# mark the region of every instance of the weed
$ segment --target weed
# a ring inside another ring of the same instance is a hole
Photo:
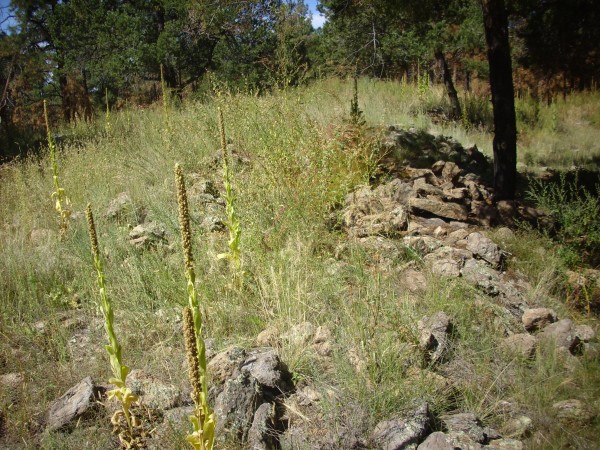
[[[355,126],[361,126],[365,124],[364,116],[363,111],[359,108],[358,99],[358,81],[356,75],[353,80],[353,97],[350,103],[350,123]]]
[[[241,228],[240,223],[235,206],[235,198],[231,181],[231,177],[225,132],[223,114],[222,110],[219,107],[219,126],[223,165],[223,182],[225,189],[226,212],[227,218],[225,224],[229,232],[229,238],[228,243],[229,251],[218,255],[219,258],[225,258],[229,260],[236,275],[236,277],[241,275],[241,263],[240,248]]]
[[[537,206],[550,213],[557,224],[556,238],[563,243],[561,247],[561,253],[567,265],[573,267],[582,261],[594,264],[600,248],[600,223],[597,219],[600,215],[600,203],[597,197],[584,187],[579,187],[577,171],[572,181],[567,181],[567,173],[561,173],[557,182],[545,182],[534,179],[526,197],[535,202]]]
[[[69,221],[71,214],[71,210],[69,209],[70,201],[66,194],[64,189],[60,187],[58,175],[58,171],[56,159],[56,148],[53,136],[49,124],[46,100],[44,100],[44,115],[47,134],[47,140],[52,167],[54,186],[55,190],[52,194],[52,199],[55,200],[55,210],[59,213],[60,223],[60,234],[63,238],[69,226]]]
[[[131,411],[132,404],[138,399],[126,385],[126,378],[130,369],[122,363],[122,349],[114,329],[114,316],[112,304],[106,292],[105,278],[98,245],[97,235],[91,205],[88,204],[86,210],[88,229],[97,277],[97,281],[100,297],[100,309],[104,318],[104,323],[109,343],[105,348],[108,353],[113,377],[108,381],[116,387],[107,393],[109,399],[116,398],[121,404],[121,410],[117,411],[110,420],[113,425],[113,432],[118,435],[120,441],[125,448],[143,447],[143,437],[137,431],[141,424]],[[123,418],[125,422],[124,427]]]
[[[214,441],[215,417],[208,404],[207,369],[205,343],[202,336],[202,318],[195,285],[195,273],[192,252],[192,245],[187,195],[182,171],[180,166],[176,164],[175,169],[180,224],[185,266],[185,273],[187,281],[188,303],[184,310],[184,318],[183,327],[190,382],[192,387],[192,395],[196,408],[195,415],[190,417],[194,431],[187,437],[187,441],[197,450],[212,450]]]

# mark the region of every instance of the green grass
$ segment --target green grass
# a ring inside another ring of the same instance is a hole
[[[366,250],[351,245],[340,261],[332,257],[345,237],[327,226],[330,211],[357,185],[367,182],[377,160],[377,134],[345,126],[353,91],[352,81],[324,80],[306,87],[261,96],[221,95],[169,110],[169,146],[165,145],[163,112],[159,107],[111,114],[111,133],[106,133],[103,117],[92,123],[77,123],[64,128],[68,143],[57,149],[62,187],[68,192],[73,213],[68,231],[61,241],[52,202],[53,180],[47,153],[0,167],[0,334],[0,373],[25,371],[27,382],[15,395],[0,392],[0,406],[8,417],[8,447],[36,448],[29,422],[52,401],[87,374],[99,382],[109,377],[108,364],[100,344],[104,341],[101,318],[96,308],[97,290],[83,211],[88,201],[94,205],[107,284],[114,308],[116,329],[131,367],[142,368],[180,387],[187,384],[179,319],[187,296],[183,279],[175,187],[172,178],[172,165],[179,161],[186,174],[199,174],[221,187],[221,168],[209,166],[219,153],[218,106],[227,118],[227,137],[233,145],[232,162],[237,212],[243,227],[244,284],[232,286],[230,271],[215,255],[227,251],[227,235],[203,233],[195,222],[191,227],[199,293],[205,312],[204,330],[220,349],[232,344],[252,346],[258,332],[271,325],[282,331],[309,320],[315,326],[328,326],[335,342],[331,364],[322,363],[305,343],[283,342],[280,354],[298,380],[336,393],[321,404],[335,423],[347,423],[334,406],[350,402],[367,418],[356,425],[368,432],[381,419],[410,408],[416,398],[427,398],[435,411],[466,410],[477,412],[486,423],[498,426],[503,422],[498,401],[513,396],[531,407],[536,427],[547,423],[549,404],[573,395],[591,404],[598,398],[597,362],[586,360],[576,373],[568,373],[550,357],[529,365],[495,357],[502,334],[498,313],[477,300],[479,294],[462,282],[429,278],[428,290],[418,297],[405,291],[399,273],[376,266]],[[519,161],[565,168],[575,162],[588,165],[600,155],[599,94],[576,94],[552,106],[521,103]],[[358,105],[369,127],[403,124],[455,136],[464,146],[475,144],[490,156],[492,136],[486,127],[456,123],[433,123],[425,113],[428,106],[444,103],[443,89],[435,85],[420,93],[414,85],[360,79]],[[573,313],[559,299],[560,288],[555,282],[565,265],[551,240],[532,231],[521,231],[505,246],[513,254],[508,268],[526,273],[531,285],[527,300],[556,308],[562,318]],[[458,391],[441,386],[433,390],[428,372],[408,373],[408,362],[424,358],[418,349],[417,320],[440,309],[446,312],[455,324],[452,353],[471,377]],[[150,218],[165,224],[170,244],[151,250],[136,249],[128,243],[128,222],[135,226],[135,213],[119,224],[103,216],[109,202],[125,190],[136,206],[144,206]],[[106,417],[99,417],[94,441],[84,428],[71,434],[53,433],[44,439],[48,448],[106,448],[111,441]],[[64,319],[76,315],[91,327],[84,356],[70,344],[74,331],[64,327]],[[570,430],[584,447],[592,444],[597,423],[581,430]],[[395,264],[420,264],[408,251],[399,251]],[[355,353],[363,365],[358,375],[349,353]],[[201,206],[190,202],[190,215],[198,214]],[[549,443],[558,438],[553,431],[544,436]],[[33,325],[40,321],[47,323],[42,333]],[[485,101],[476,105],[481,116],[486,110]],[[518,323],[502,324],[516,331]]]

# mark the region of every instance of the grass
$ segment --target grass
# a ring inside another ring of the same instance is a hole
[[[3,165],[0,169],[0,344],[0,373],[24,372],[27,382],[14,393],[0,392],[0,408],[7,417],[6,445],[11,448],[108,448],[113,445],[105,416],[97,418],[93,440],[86,428],[77,428],[73,434],[51,433],[40,443],[30,429],[47,405],[87,374],[97,381],[108,379],[110,370],[102,350],[102,318],[96,308],[97,290],[83,211],[88,200],[95,205],[101,253],[115,313],[115,326],[130,365],[150,372],[179,387],[187,383],[185,370],[164,361],[176,354],[183,364],[184,352],[179,321],[188,296],[182,276],[176,194],[172,176],[173,162],[180,162],[190,187],[195,173],[221,186],[220,168],[213,164],[220,148],[218,107],[227,119],[236,197],[236,211],[243,222],[244,284],[231,284],[231,272],[215,256],[228,251],[227,235],[205,233],[193,221],[191,239],[206,334],[219,350],[233,344],[251,347],[258,332],[271,325],[283,331],[307,321],[330,328],[334,343],[331,362],[326,364],[304,343],[284,340],[280,353],[297,380],[334,393],[321,403],[334,425],[349,422],[335,405],[352,403],[362,419],[355,425],[367,433],[380,420],[410,408],[416,399],[426,398],[435,411],[468,410],[477,413],[488,425],[501,426],[503,418],[500,402],[510,397],[527,406],[537,430],[552,422],[551,403],[575,396],[596,408],[599,385],[597,361],[585,360],[575,372],[566,372],[553,354],[526,364],[496,354],[504,327],[517,331],[518,323],[499,324],[499,314],[478,300],[478,293],[461,281],[447,281],[428,276],[428,290],[418,297],[405,291],[400,274],[379,266],[367,251],[351,244],[340,260],[332,257],[346,238],[326,225],[331,210],[357,185],[368,182],[377,158],[377,140],[364,130],[350,128],[346,122],[353,93],[352,81],[326,80],[308,86],[258,97],[220,93],[215,97],[169,109],[168,146],[164,140],[165,118],[161,107],[112,113],[108,134],[103,120],[66,126],[67,143],[57,149],[62,187],[69,193],[72,215],[62,241],[56,226],[56,212],[50,198],[54,181],[48,153]],[[590,166],[600,158],[600,130],[597,93],[572,95],[550,106],[521,103],[519,157],[533,171],[538,163],[566,169],[574,163]],[[445,95],[439,86],[418,87],[397,83],[360,79],[358,102],[367,126],[408,125],[450,135],[491,155],[492,136],[486,126],[433,122],[425,113],[429,105],[443,105]],[[565,264],[551,239],[524,229],[505,245],[512,255],[508,269],[525,273],[531,284],[527,300],[556,309],[560,317],[583,317],[560,301],[559,275]],[[458,390],[434,382],[431,373],[442,368],[424,366],[419,373],[409,372],[409,361],[424,358],[418,349],[417,320],[442,309],[455,323],[452,358],[462,363],[465,381]],[[136,206],[145,206],[149,218],[165,225],[169,244],[145,251],[128,244],[128,223],[135,226],[135,213],[119,224],[102,215],[110,201],[125,190]],[[592,448],[598,423],[566,429],[581,447]],[[529,448],[560,448],[562,440],[552,426],[541,436],[531,436]],[[398,251],[394,264],[421,264],[407,251]],[[200,204],[189,201],[192,219],[200,213]],[[77,316],[83,323],[73,328],[64,323]],[[484,116],[486,106],[480,102],[477,116]]]

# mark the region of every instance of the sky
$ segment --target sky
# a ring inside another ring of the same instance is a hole
[[[309,8],[312,14],[312,24],[315,29],[317,28],[321,28],[325,22],[325,17],[319,13],[316,9],[316,6],[318,2],[318,0],[305,0],[305,2]]]

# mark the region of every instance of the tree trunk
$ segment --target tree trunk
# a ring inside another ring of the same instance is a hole
[[[446,59],[443,52],[439,50],[435,52],[435,57],[438,61],[441,67],[443,80],[450,102],[452,110],[452,114],[451,119],[455,120],[460,118],[462,115],[461,108],[459,100]]]
[[[495,200],[514,199],[515,195],[516,175],[516,150],[516,122],[514,102],[514,91],[508,31],[508,19],[504,0],[481,0],[487,46],[494,120],[494,138],[493,142],[494,160],[494,184],[495,192],[494,196]]]

